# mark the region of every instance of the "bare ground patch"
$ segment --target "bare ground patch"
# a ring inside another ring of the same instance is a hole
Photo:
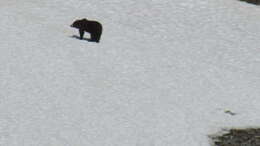
[[[217,135],[211,136],[210,137],[212,140],[213,141],[212,146],[260,146],[260,128],[255,128],[257,129],[251,128],[247,128],[249,129],[233,129],[226,131],[228,132],[221,135]]]

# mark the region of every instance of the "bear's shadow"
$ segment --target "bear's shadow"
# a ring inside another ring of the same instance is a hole
[[[73,35],[69,37],[74,38],[75,38],[79,40],[81,40],[80,37],[76,35]],[[89,42],[93,42],[94,41],[89,38],[83,38],[82,40],[85,40]]]

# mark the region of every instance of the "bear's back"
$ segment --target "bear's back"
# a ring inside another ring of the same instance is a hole
[[[88,31],[102,32],[102,26],[99,22],[95,21],[89,21],[87,22],[87,26],[86,26]]]

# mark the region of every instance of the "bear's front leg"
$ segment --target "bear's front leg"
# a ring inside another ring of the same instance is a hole
[[[82,40],[84,35],[84,30],[80,29],[79,28],[80,39]]]

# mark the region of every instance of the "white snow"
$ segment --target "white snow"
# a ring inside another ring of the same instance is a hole
[[[219,132],[222,128],[259,126],[260,116],[260,7],[234,0],[115,0],[22,0],[1,0],[0,5],[0,112],[0,146],[206,146],[210,145],[208,135]],[[104,31],[99,44],[76,39],[71,36],[78,35],[78,30],[68,27],[75,19],[86,18],[100,21],[103,25]],[[225,113],[227,109],[237,114],[233,116]]]

